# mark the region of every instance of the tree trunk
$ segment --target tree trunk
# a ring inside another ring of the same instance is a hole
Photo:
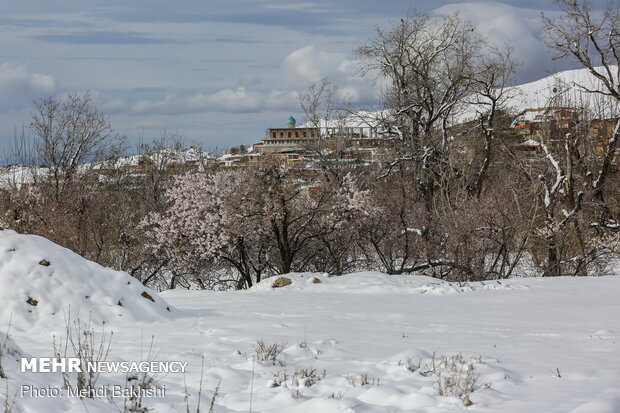
[[[555,235],[553,235],[547,238],[547,267],[543,275],[546,277],[561,276],[561,267],[559,259],[558,250]]]

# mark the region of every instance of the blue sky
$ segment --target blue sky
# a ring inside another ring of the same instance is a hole
[[[195,141],[207,149],[255,142],[262,137],[266,128],[283,126],[290,113],[300,118],[296,94],[325,75],[339,86],[341,96],[349,96],[356,102],[372,102],[375,98],[369,81],[357,77],[352,50],[372,37],[376,26],[386,26],[412,9],[440,16],[457,11],[476,26],[479,31],[500,45],[510,43],[523,64],[517,77],[520,82],[538,79],[554,71],[569,68],[566,63],[552,61],[541,40],[541,11],[551,15],[556,12],[552,0],[461,1],[403,0],[207,0],[1,0],[0,6],[0,150],[5,147],[14,130],[28,123],[33,99],[90,90],[98,107],[110,115],[114,127],[135,142],[141,134],[145,140],[158,137],[163,131],[183,135],[188,143]]]

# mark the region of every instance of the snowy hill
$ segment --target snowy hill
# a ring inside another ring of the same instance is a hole
[[[508,92],[511,97],[508,103],[509,106],[518,111],[530,108],[541,108],[546,106],[555,100],[557,101],[556,105],[568,104],[572,103],[578,105],[584,103],[593,107],[597,103],[594,96],[583,89],[604,91],[605,90],[601,82],[596,78],[586,69],[578,69],[559,72],[539,80],[510,88]],[[613,99],[608,99],[609,103],[613,102]]]
[[[0,236],[0,322],[7,326],[10,319],[14,329],[29,329],[36,325],[62,325],[66,314],[69,310],[73,317],[91,318],[94,323],[114,323],[116,319],[141,320],[157,320],[170,317],[172,308],[152,290],[143,286],[140,282],[123,272],[108,269],[86,259],[41,237],[32,235],[21,235],[9,230],[2,230]]]
[[[593,111],[598,116],[603,118],[617,116],[619,111],[618,103],[612,98],[585,91],[605,90],[601,82],[586,69],[578,69],[559,72],[533,82],[509,87],[505,92],[507,99],[505,103],[506,108],[516,114],[528,109],[536,109],[551,106],[561,106],[584,107]],[[476,114],[477,106],[464,107],[456,117],[455,122],[459,123],[471,120]]]

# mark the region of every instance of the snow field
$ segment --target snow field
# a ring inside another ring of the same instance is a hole
[[[219,383],[214,412],[296,413],[319,412],[435,413],[468,411],[483,412],[617,413],[620,406],[620,317],[620,277],[559,278],[555,279],[525,278],[493,282],[456,284],[425,277],[388,275],[367,271],[333,278],[323,274],[288,274],[292,284],[274,290],[274,278],[264,280],[249,291],[218,292],[175,290],[158,294],[146,289],[155,302],[140,296],[144,289],[126,274],[104,269],[42,239],[5,231],[0,234],[0,313],[3,322],[0,331],[6,332],[11,319],[10,340],[0,333],[2,364],[8,379],[0,379],[0,407],[7,394],[15,412],[122,412],[125,399],[98,399],[22,397],[19,392],[22,385],[61,387],[63,380],[61,373],[20,373],[19,358],[53,356],[52,339],[65,336],[64,305],[92,317],[95,332],[100,332],[105,319],[105,330],[114,333],[108,360],[141,361],[188,361],[187,372],[156,375],[157,386],[165,387],[165,397],[145,399],[145,407],[156,412],[177,412],[196,411],[202,371],[201,411],[206,412]],[[124,385],[125,374],[101,374],[97,385]],[[268,347],[275,345],[276,357],[258,357],[256,349],[258,340]],[[37,297],[37,307],[25,302],[24,294]],[[155,347],[149,356],[150,337]],[[113,305],[121,298],[127,305]],[[45,258],[50,266],[38,264]]]

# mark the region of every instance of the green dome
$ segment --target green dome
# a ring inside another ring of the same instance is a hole
[[[287,121],[287,125],[294,128],[296,124],[296,119],[294,117],[290,116],[289,117]]]

